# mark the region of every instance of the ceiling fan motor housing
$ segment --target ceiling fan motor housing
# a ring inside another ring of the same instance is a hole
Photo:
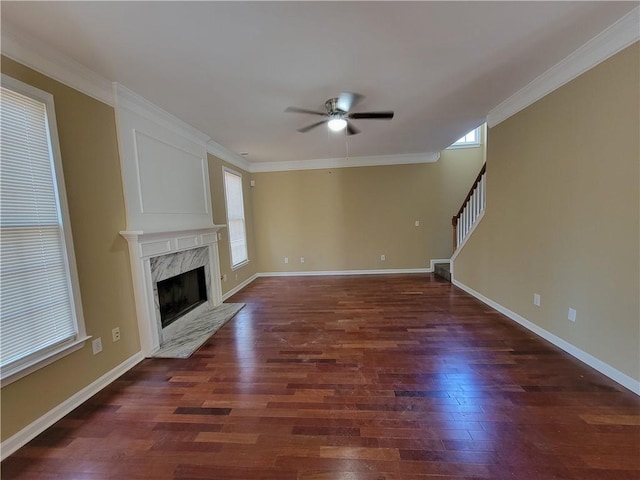
[[[340,118],[347,114],[347,112],[342,110],[337,107],[338,97],[329,99],[325,102],[325,106],[327,110],[328,115],[331,117],[336,117]]]

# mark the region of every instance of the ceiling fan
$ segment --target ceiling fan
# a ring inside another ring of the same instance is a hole
[[[329,99],[325,103],[326,112],[315,111],[296,107],[288,107],[284,112],[295,113],[302,113],[327,117],[323,120],[296,130],[302,133],[307,132],[316,127],[326,123],[332,131],[340,131],[346,128],[346,135],[354,135],[361,132],[348,120],[374,119],[391,120],[394,115],[394,111],[362,112],[356,112],[350,113],[351,109],[360,101],[365,97],[356,93],[344,92],[337,97]]]

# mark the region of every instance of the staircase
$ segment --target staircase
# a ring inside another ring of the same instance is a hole
[[[452,260],[455,255],[456,251],[462,246],[473,230],[484,212],[486,201],[486,186],[485,184],[486,162],[482,167],[471,188],[456,215],[452,217],[453,235],[453,251]],[[434,264],[434,273],[438,276],[448,281],[451,281],[451,273],[450,262]]]
[[[485,182],[486,170],[486,162],[482,167],[463,203],[456,215],[452,217],[453,235],[453,251],[455,255],[456,250],[462,246],[472,231],[480,217],[484,212],[486,201],[486,186]]]

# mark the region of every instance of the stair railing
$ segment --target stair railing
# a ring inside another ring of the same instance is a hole
[[[486,187],[485,182],[486,162],[482,167],[463,203],[456,215],[452,217],[453,235],[453,252],[463,243],[479,216],[484,211],[486,199]]]

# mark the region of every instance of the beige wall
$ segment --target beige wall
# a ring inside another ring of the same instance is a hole
[[[407,269],[428,267],[431,259],[448,258],[451,253],[451,219],[467,193],[483,162],[483,151],[481,147],[444,151],[439,162],[428,164],[365,167],[259,173],[253,175],[257,185],[252,190],[256,250],[259,263],[257,272]],[[283,257],[289,257],[289,264],[284,264]],[[416,220],[420,221],[420,227],[413,226]],[[300,263],[300,257],[305,257],[305,264]],[[379,260],[383,253],[387,261]]]
[[[218,244],[221,276],[226,275],[226,279],[221,282],[223,295],[252,277],[256,273],[257,263],[254,239],[253,222],[254,224],[253,210],[251,198],[252,190],[250,186],[251,174],[224,161],[212,155],[208,155],[208,162],[213,218],[215,225],[227,224],[223,176],[223,167],[228,168],[242,175],[243,187],[243,194],[247,235],[249,263],[232,270],[231,266],[229,236],[226,227],[220,231],[222,237]]]
[[[113,108],[4,57],[2,57],[2,72],[52,94],[54,98],[61,151],[87,334],[96,337],[102,337],[104,351],[96,356],[92,355],[90,342],[78,351],[1,389],[2,440],[6,439],[139,351],[139,341],[126,241],[117,233],[125,228],[125,214]],[[111,340],[111,329],[117,326],[121,328],[121,340],[115,344]]]
[[[564,86],[489,131],[487,161],[487,205],[485,217],[454,263],[455,279],[635,379],[640,380],[639,181],[640,150],[639,91],[640,79],[639,48],[637,43]],[[566,320],[569,306],[577,310],[576,324]],[[533,307],[533,293],[541,294],[542,307]]]

